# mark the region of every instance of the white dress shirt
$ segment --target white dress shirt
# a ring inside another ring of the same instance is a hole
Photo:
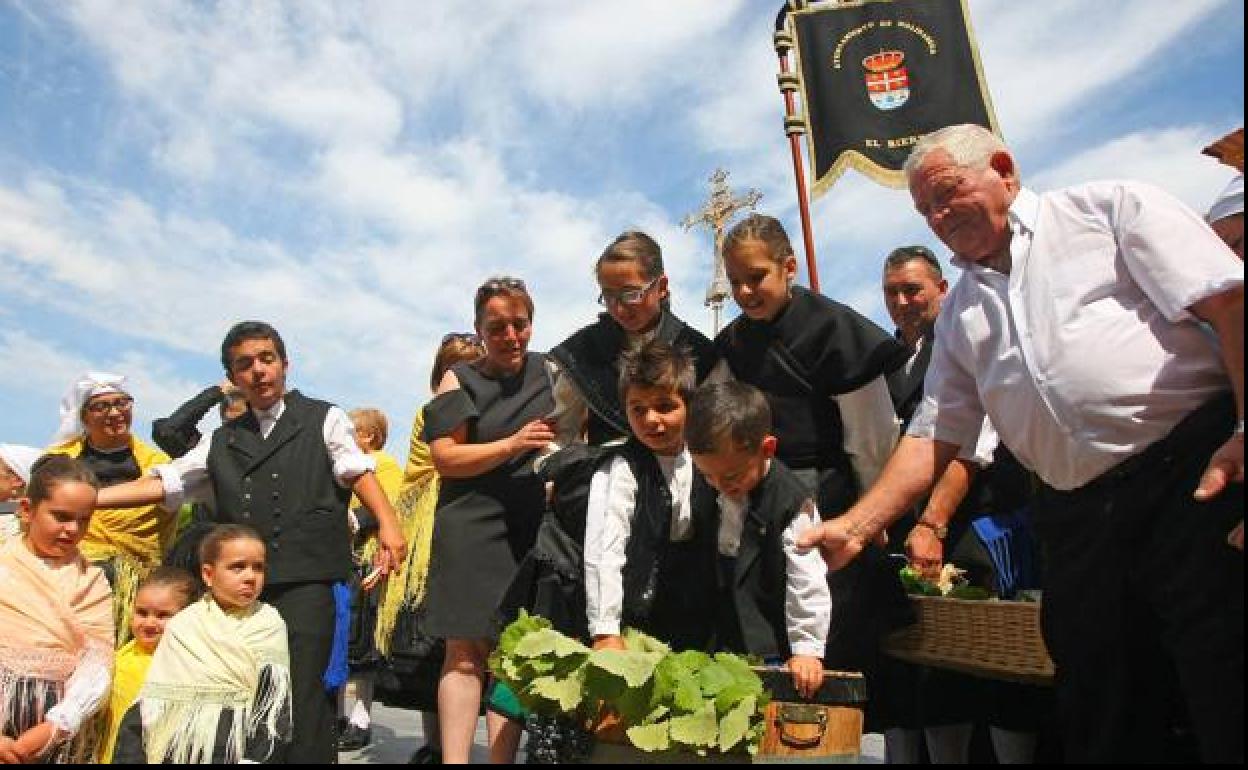
[[[591,635],[619,635],[623,602],[623,586],[622,573],[636,505],[637,482],[626,459],[618,455],[605,467],[598,469],[592,478],[587,505],[584,556],[588,627]],[[691,494],[693,485],[693,466],[688,451],[683,451],[675,457],[655,456],[669,488],[673,505],[669,536],[670,542],[684,542],[692,536]]]
[[[212,486],[208,471],[207,461],[212,442],[209,436],[185,455],[168,464],[155,466],[151,472],[161,478],[165,496],[165,506],[170,510],[176,510],[185,502],[213,502]],[[376,470],[375,460],[360,449],[354,438],[353,424],[343,409],[332,405],[327,412],[322,428],[322,435],[326,449],[332,460],[334,476],[338,485],[348,489],[361,474]],[[252,410],[259,424],[262,437],[267,438],[287,408],[283,398],[267,410]]]
[[[805,530],[815,525],[820,520],[813,499],[794,519],[785,530],[782,537],[786,561],[785,619],[788,640],[792,654],[823,658],[831,616],[831,598],[827,580],[827,566],[817,548],[801,550],[797,547],[797,539]],[[739,549],[744,520],[748,510],[748,498],[730,498],[720,494],[718,500],[721,518],[718,536],[718,552],[723,556],[736,557]]]
[[[1004,442],[1024,464],[1055,489],[1077,489],[1162,438],[1193,410],[1230,387],[1215,340],[1187,310],[1198,302],[1243,284],[1243,265],[1196,214],[1160,189],[1132,182],[1100,182],[1039,195],[1023,188],[1009,210],[1012,268],[1008,276],[977,263],[954,260],[965,271],[942,307],[923,400],[908,433],[965,446],[976,439],[986,412]]]

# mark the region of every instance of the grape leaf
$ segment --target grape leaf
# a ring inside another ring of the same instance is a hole
[[[530,633],[551,628],[550,622],[539,616],[532,616],[522,609],[517,619],[507,626],[500,636],[497,651],[507,658],[513,655],[516,645],[519,641]]]
[[[628,628],[623,631],[623,638],[627,649],[639,652],[650,652],[666,654],[671,651],[668,645],[657,639],[635,629]]]
[[[761,681],[755,676],[753,682],[746,680],[735,680],[719,692],[715,697],[715,703],[718,713],[722,715],[726,714],[732,710],[741,702],[747,698],[754,698],[757,702],[757,696],[762,695],[762,688]]]
[[[711,657],[706,653],[699,650],[686,650],[676,654],[676,659],[691,672],[696,674],[703,668],[711,663]]]
[[[631,744],[639,750],[650,752],[664,751],[669,749],[671,745],[668,722],[635,726],[627,729],[626,734]]]
[[[622,678],[630,688],[640,687],[650,680],[661,657],[660,653],[624,651],[603,649],[593,651],[589,658],[590,665]]]
[[[751,719],[756,712],[756,703],[754,697],[746,697],[725,715],[719,726],[719,738],[718,745],[721,752],[729,752],[735,748],[748,737]]]
[[[712,662],[700,670],[697,675],[699,684],[704,694],[713,697],[734,682],[733,674],[722,663]]]
[[[586,653],[590,651],[585,646],[551,628],[546,628],[530,632],[516,642],[511,654],[521,658],[533,658],[547,656],[553,656],[557,658],[563,658],[580,653]]]
[[[700,711],[690,714],[672,718],[670,722],[670,735],[673,741],[692,747],[710,748],[716,746],[718,734],[718,720],[713,704],[708,702]]]
[[[530,693],[558,704],[560,709],[566,713],[575,711],[580,705],[582,701],[582,688],[584,681],[584,672],[578,672],[564,679],[548,676],[538,677],[531,682],[528,689]]]

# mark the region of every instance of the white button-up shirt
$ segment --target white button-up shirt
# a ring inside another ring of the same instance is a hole
[[[636,503],[637,483],[626,458],[618,456],[592,476],[587,504],[584,559],[588,627],[591,635],[620,635],[623,604],[623,571]],[[689,453],[684,449],[677,456],[655,455],[671,495],[672,507],[669,537],[670,542],[686,542],[693,534],[691,499],[694,469]]]
[[[1069,490],[1082,486],[1162,438],[1198,406],[1231,387],[1214,337],[1188,312],[1191,305],[1243,284],[1243,265],[1196,214],[1160,189],[1133,182],[1099,182],[1041,195],[1022,189],[1010,209],[1012,269],[1008,276],[977,263],[954,260],[965,271],[942,307],[923,401],[907,432],[964,446],[976,441],[986,412],[1004,442],[1023,463],[1054,488]]]
[[[212,502],[213,498],[207,463],[208,455],[212,444],[211,437],[205,437],[190,452],[168,464],[155,466],[151,472],[160,477],[165,495],[165,506],[170,510],[177,510],[184,502]],[[332,405],[327,412],[322,428],[322,436],[333,465],[333,471],[337,484],[344,488],[350,487],[359,476],[376,468],[375,460],[360,449],[354,438],[353,424],[344,410]],[[267,438],[287,408],[283,398],[267,410],[253,410],[263,437]]]

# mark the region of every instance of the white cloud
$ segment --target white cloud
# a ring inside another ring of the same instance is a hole
[[[1177,41],[1220,6],[1227,6],[1226,0],[1187,0],[1179,4],[1168,0],[1134,0],[1128,3],[1081,2],[1077,0],[1036,3],[996,0],[972,2],[971,8],[987,79],[1006,140],[1019,147],[1069,133],[1070,122],[1064,119],[1071,110],[1149,66],[1166,66],[1154,60],[1158,52]]]

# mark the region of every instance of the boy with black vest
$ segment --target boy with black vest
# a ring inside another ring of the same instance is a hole
[[[831,601],[824,562],[817,551],[797,549],[797,536],[820,520],[811,492],[775,455],[777,440],[771,433],[771,413],[765,396],[756,388],[738,381],[703,385],[693,398],[686,426],[686,440],[695,465],[709,484],[719,491],[718,574],[721,599],[718,603],[717,642],[720,649],[787,661],[797,691],[807,698],[813,696],[823,680],[823,657],[831,614]]]
[[[695,386],[695,367],[690,352],[655,339],[620,357],[620,399],[633,434],[623,444],[604,449],[604,455],[590,481],[584,540],[584,566],[588,628],[596,647],[622,647],[621,626],[634,627],[668,642],[675,650],[704,649],[713,633],[715,494],[698,475],[685,448],[684,429],[687,404]]]
[[[226,423],[184,457],[154,469],[154,475],[114,487],[96,503],[99,508],[162,501],[174,510],[188,500],[213,501],[219,522],[247,524],[262,534],[268,553],[266,586],[262,600],[276,608],[288,628],[293,702],[293,737],[286,761],[293,763],[335,763],[335,704],[321,681],[330,660],[336,619],[332,584],[349,578],[351,559],[347,506],[353,492],[379,520],[378,566],[383,574],[402,562],[405,545],[393,512],[376,479],[373,462],[354,441],[352,424],[343,409],[286,389],[287,355],[279,333],[267,323],[246,320],[231,328],[221,346],[221,361],[231,382],[243,392],[250,409]]]

